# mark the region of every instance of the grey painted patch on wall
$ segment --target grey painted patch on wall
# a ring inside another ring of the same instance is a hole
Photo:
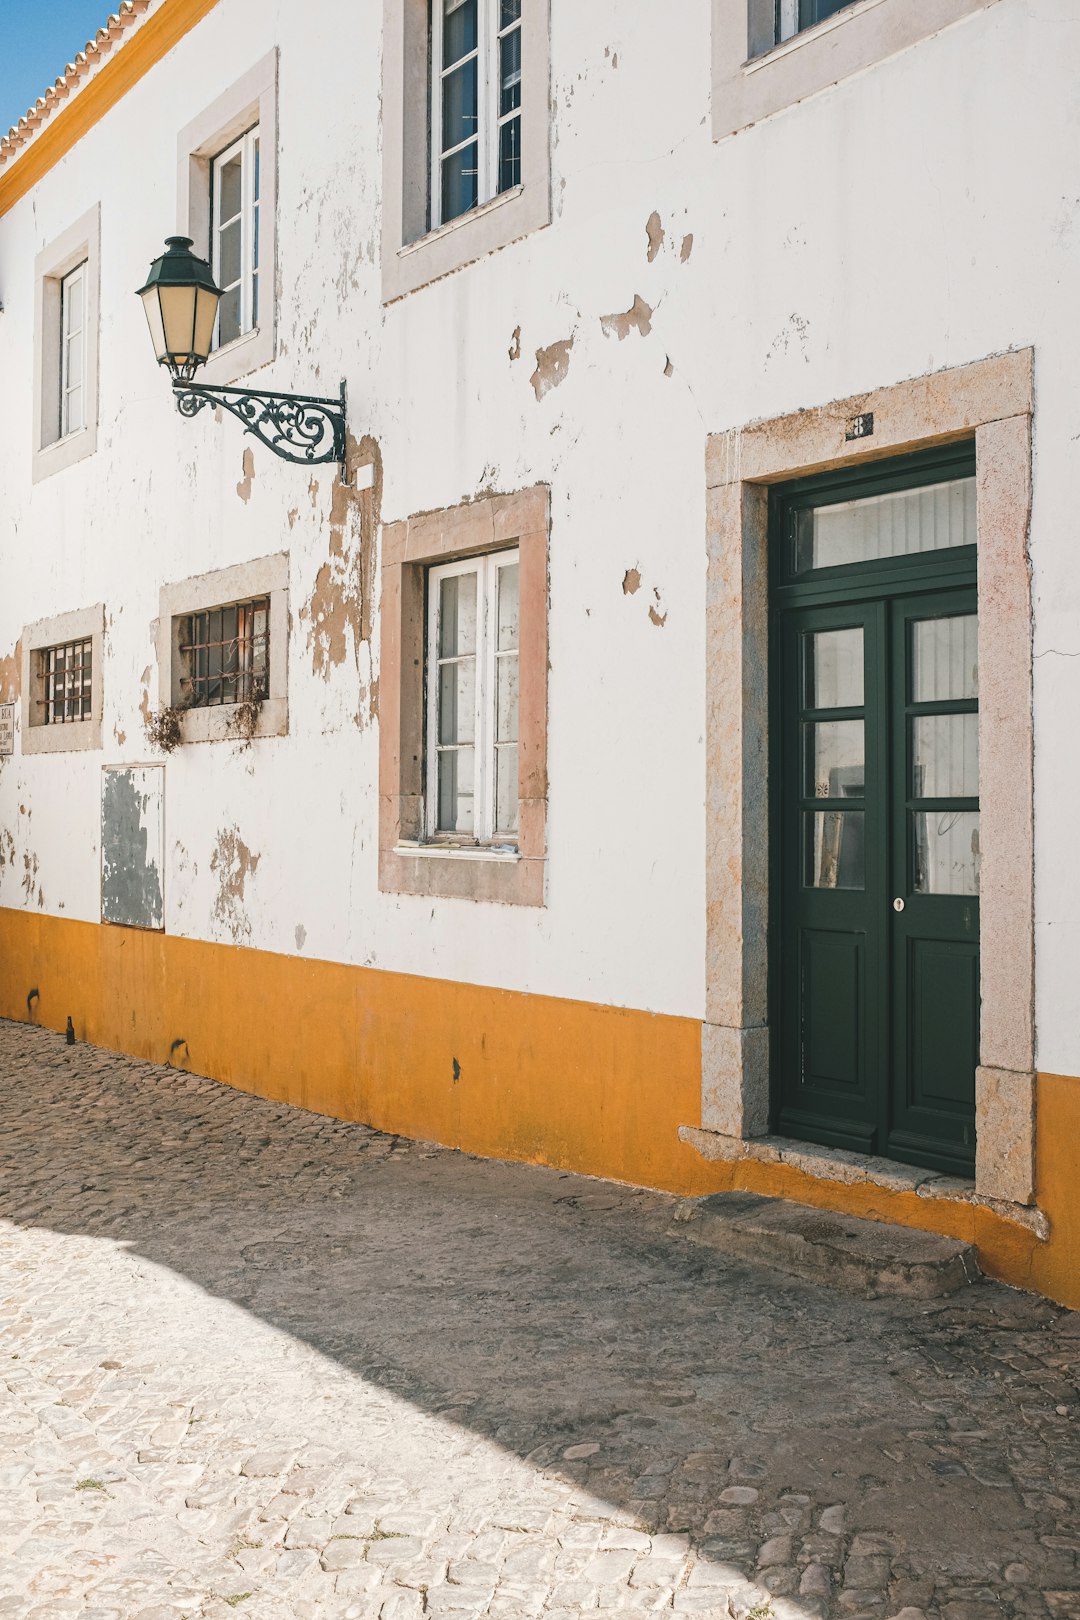
[[[107,767],[103,768],[101,843],[101,910],[103,922],[160,931],[164,926],[162,881],[164,837],[164,766],[141,767]]]

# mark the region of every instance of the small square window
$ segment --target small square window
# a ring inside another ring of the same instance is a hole
[[[428,727],[426,821],[429,838],[473,844],[516,843],[518,826],[519,553],[514,549],[431,568],[428,572],[428,627],[426,673]]]
[[[24,627],[22,641],[21,747],[24,754],[52,753],[96,749],[101,747],[103,639],[104,610],[101,604],[91,608],[68,612]]]
[[[233,740],[239,735],[269,738],[288,734],[288,553],[279,553],[161,587],[158,603],[159,707],[177,712],[183,743]],[[236,712],[243,705],[254,706],[245,716]]]
[[[185,709],[262,701],[268,696],[270,657],[270,604],[268,596],[254,600],[217,607],[181,616],[178,631],[182,671],[179,678]]]
[[[34,701],[39,713],[32,723],[50,725],[69,723],[92,718],[92,641],[88,638],[37,651],[39,695]]]

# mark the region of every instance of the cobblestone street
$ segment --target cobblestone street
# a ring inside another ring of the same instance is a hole
[[[12,1620],[196,1620],[364,1617],[696,1614],[786,1620],[825,1615],[993,1620],[998,1616],[1080,1617],[1080,1316],[986,1282],[946,1302],[864,1302],[726,1261],[670,1231],[675,1200],[546,1170],[487,1163],[316,1117],[11,1023],[0,1023],[0,1616]]]

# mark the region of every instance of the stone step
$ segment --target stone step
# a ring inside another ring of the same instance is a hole
[[[747,1192],[727,1192],[689,1202],[677,1216],[674,1230],[696,1243],[742,1260],[762,1264],[811,1281],[821,1281],[863,1297],[940,1298],[981,1279],[973,1245],[927,1232],[836,1213]]]

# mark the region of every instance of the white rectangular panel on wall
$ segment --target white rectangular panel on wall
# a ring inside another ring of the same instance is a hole
[[[102,779],[101,872],[101,921],[152,930],[164,929],[163,890],[164,850],[164,765],[141,767],[103,767]]]

